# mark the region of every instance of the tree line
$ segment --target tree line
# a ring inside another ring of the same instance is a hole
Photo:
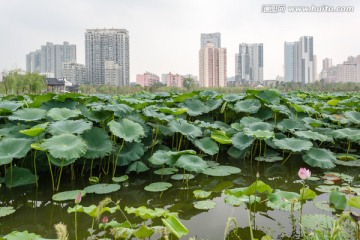
[[[46,81],[45,79],[46,77],[38,73],[30,73],[22,74],[17,70],[13,70],[3,78],[1,83],[0,84],[0,92],[7,94],[14,94],[18,95],[23,94],[41,94],[47,87]]]

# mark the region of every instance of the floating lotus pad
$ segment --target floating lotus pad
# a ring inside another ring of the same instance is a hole
[[[216,204],[216,203],[210,200],[205,200],[203,201],[199,201],[194,204],[194,207],[197,209],[203,210],[207,210],[215,208]]]
[[[11,214],[15,212],[16,210],[11,206],[9,207],[0,207],[0,217],[3,217]]]
[[[195,176],[191,174],[175,174],[171,176],[171,179],[176,180],[189,180],[194,178]]]
[[[105,194],[117,191],[120,189],[120,185],[118,184],[108,184],[102,183],[104,184],[97,184],[86,187],[84,189],[87,193],[104,194]]]
[[[75,201],[75,199],[79,194],[81,191],[81,195],[83,198],[86,194],[86,191],[84,190],[70,190],[72,191],[67,191],[58,193],[53,195],[52,198],[52,200],[57,201],[66,201],[71,200]]]
[[[196,199],[203,199],[209,197],[211,195],[211,191],[198,190],[194,190],[193,193]]]
[[[118,183],[126,181],[130,178],[129,177],[128,175],[124,175],[122,176],[118,177],[114,177],[113,176],[112,181]]]
[[[154,171],[155,174],[160,175],[171,175],[179,171],[178,169],[174,168],[160,168],[162,169],[158,169]]]
[[[205,169],[206,170],[202,172],[203,174],[211,176],[228,176],[232,174],[236,174],[241,172],[241,169],[237,168],[238,167],[228,166],[221,165],[219,166],[215,166]]]
[[[162,192],[170,188],[171,186],[172,188],[172,184],[167,182],[154,182],[156,183],[152,183],[144,187],[146,188],[143,188],[147,191],[154,192]]]
[[[48,122],[45,123],[36,125],[29,129],[21,130],[19,132],[25,135],[33,137],[38,136],[45,130],[48,124]]]

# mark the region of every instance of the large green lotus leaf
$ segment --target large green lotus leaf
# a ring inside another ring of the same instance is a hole
[[[162,218],[162,221],[164,224],[170,231],[172,233],[178,238],[180,239],[182,237],[188,234],[188,229],[174,216],[170,216],[166,218]]]
[[[344,194],[339,192],[338,190],[334,190],[330,193],[329,200],[329,201],[336,209],[343,210],[346,208],[347,204],[347,200]]]
[[[94,122],[103,122],[108,120],[113,117],[114,113],[110,111],[102,110],[90,110],[85,106],[81,105],[77,108],[82,112],[82,115],[86,117],[88,119]]]
[[[246,188],[244,190],[243,194],[247,196],[253,195],[257,192],[262,193],[266,192],[268,193],[272,193],[272,189],[271,187],[260,180],[255,181],[253,184]]]
[[[260,130],[261,131],[271,131],[269,132],[273,131],[273,125],[266,122],[254,122],[246,126],[246,131],[253,132]]]
[[[328,230],[333,228],[335,221],[335,219],[331,216],[324,214],[311,214],[307,215],[303,215],[301,221],[302,226],[307,229],[317,230],[322,231],[328,231]]]
[[[29,129],[21,130],[19,132],[25,135],[32,137],[39,136],[46,128],[48,124],[48,122],[42,124],[38,124],[34,126]]]
[[[76,109],[75,110],[71,110],[67,108],[53,108],[48,111],[47,116],[51,117],[54,120],[60,121],[61,120],[67,120],[67,119],[76,117],[80,115],[81,114],[80,110]]]
[[[124,175],[119,177],[114,177],[113,176],[112,181],[117,183],[122,182],[124,182],[128,180],[129,178],[129,176],[128,175]]]
[[[107,133],[104,129],[94,127],[89,130],[84,132],[82,135],[83,139],[87,145],[87,151],[84,157],[88,159],[102,158],[110,154],[112,150],[112,142],[111,142]]]
[[[300,195],[299,199],[300,201],[307,200],[312,200],[316,198],[316,193],[310,189],[308,188],[303,188],[301,189],[300,190]]]
[[[208,99],[217,98],[218,95],[219,97],[219,93],[215,91],[211,90],[202,90],[204,91],[200,91],[199,95],[201,99],[205,99],[204,100]]]
[[[171,175],[179,171],[178,169],[174,168],[161,168],[154,171],[154,173],[158,175]]]
[[[312,148],[304,154],[302,155],[302,159],[309,165],[313,167],[319,167],[323,169],[327,169],[335,167],[336,156],[330,151],[325,149],[317,148]]]
[[[4,138],[0,143],[0,166],[3,165],[8,164],[12,162],[14,158],[21,158],[25,157],[30,150],[31,148],[31,143],[32,142],[27,139],[19,138]]]
[[[194,125],[189,123],[185,120],[179,119],[180,120],[176,120],[170,121],[168,125],[172,131],[180,133],[183,135],[188,136],[192,138],[196,138],[201,136],[202,134],[202,132],[200,128]]]
[[[102,183],[104,184],[99,184],[91,185],[87,187],[84,188],[84,191],[88,192],[86,193],[104,194],[105,194],[118,191],[120,189],[120,185],[118,184],[110,184]]]
[[[75,201],[76,197],[81,193],[82,198],[83,197],[86,195],[86,191],[84,190],[70,190],[72,191],[68,191],[57,193],[52,196],[52,200],[57,201],[67,201],[71,200]]]
[[[76,158],[70,159],[65,160],[65,159],[56,158],[50,154],[48,156],[49,161],[50,159],[51,164],[52,164],[58,167],[62,167],[67,166],[75,162],[76,160]]]
[[[307,131],[296,131],[295,134],[297,137],[302,138],[308,139],[311,140],[317,140],[321,142],[326,142],[324,141],[332,142],[334,142],[333,141],[332,137],[315,132],[309,130]]]
[[[245,117],[241,118],[240,123],[240,124],[244,126],[244,127],[249,126],[254,123],[260,123],[264,121],[259,118],[254,117],[250,116],[251,117]]]
[[[356,111],[348,111],[344,113],[344,116],[351,122],[355,124],[360,124],[360,112]]]
[[[294,152],[299,152],[303,151],[308,150],[313,146],[312,142],[308,141],[309,140],[304,140],[293,138],[286,138],[282,139],[274,139],[273,142],[277,147],[284,150],[288,150]]]
[[[210,109],[205,103],[200,100],[196,99],[186,99],[183,104],[180,104],[181,107],[186,108],[187,108],[187,113],[191,116],[197,116],[201,115],[210,111]]]
[[[216,203],[211,200],[202,200],[204,201],[199,201],[194,204],[194,207],[197,209],[203,210],[207,210],[215,208],[216,204]]]
[[[131,162],[139,160],[144,154],[144,144],[140,142],[134,142],[132,143],[126,142],[120,152],[120,154],[117,154],[119,152],[120,148],[120,146],[114,150],[116,154],[117,157],[118,155],[119,160],[117,163],[118,166],[126,166],[130,164]]]
[[[360,159],[349,160],[347,161],[337,159],[336,161],[335,159],[335,164],[338,165],[346,166],[355,167],[360,167]],[[346,156],[346,152],[345,154],[342,155]],[[351,156],[350,153],[349,156]]]
[[[283,131],[290,131],[301,130],[305,130],[305,128],[302,122],[291,119],[285,119],[278,123],[276,127],[280,130]]]
[[[20,232],[18,231],[12,231],[12,232],[2,237],[2,239],[9,240],[40,240],[42,239],[41,236],[34,233],[30,233],[27,231]]]
[[[294,104],[296,103],[292,104],[290,104],[295,110],[296,112],[305,113],[312,114],[316,114],[319,112],[315,111],[312,107],[305,105]]]
[[[227,102],[234,102],[242,99],[245,98],[245,95],[235,94],[226,94],[222,96],[223,100]]]
[[[289,108],[284,105],[277,105],[269,104],[265,104],[265,106],[269,107],[273,112],[287,115],[289,117],[291,116],[291,112]]]
[[[279,105],[280,103],[280,97],[278,92],[274,90],[262,90],[256,94],[257,97],[266,103],[270,103],[275,105]]]
[[[269,203],[273,203],[266,206],[273,208],[273,209],[277,209],[285,211],[291,211],[291,206],[294,201],[294,207],[293,211],[296,211],[300,209],[300,203],[297,203],[297,199],[301,196],[297,193],[278,190],[275,191],[267,196]]]
[[[152,105],[143,109],[142,111],[146,117],[158,119],[158,120],[168,122],[174,119],[175,118],[171,115],[167,115],[163,113],[159,113],[158,110],[159,110],[157,106]]]
[[[146,123],[149,125],[158,132],[158,135],[167,136],[173,136],[174,132],[167,126],[161,125],[162,124]]]
[[[224,199],[226,203],[232,206],[237,207],[244,203],[248,203],[252,204],[256,202],[260,202],[261,200],[261,198],[254,195],[246,196],[241,196],[237,197],[233,195],[227,195]]]
[[[246,128],[245,127],[244,132],[247,136],[250,136],[259,139],[264,140],[272,138],[274,138],[275,134],[273,131],[263,130],[259,130],[253,131],[248,128]]]
[[[182,180],[182,181],[186,180],[190,180],[194,178],[195,176],[191,174],[175,174],[171,176],[171,179],[179,181]]]
[[[13,120],[30,121],[36,121],[42,119],[46,116],[46,110],[34,108],[24,108],[26,109],[21,109],[14,112],[12,116],[9,116],[9,120]]]
[[[134,142],[139,142],[141,138],[145,137],[144,129],[143,128],[140,124],[125,118],[117,122],[113,120],[112,121],[108,123],[111,132],[116,136],[125,140],[126,141],[131,142],[136,141]]]
[[[171,165],[173,164],[174,156],[174,152],[167,150],[158,150],[149,158],[149,162],[155,165],[162,165],[166,163],[167,164]]]
[[[4,109],[8,111],[6,112],[13,112],[15,111],[22,106],[23,106],[23,103],[22,102],[6,101],[1,101],[0,104],[0,109]]]
[[[9,188],[26,185],[36,183],[38,176],[34,175],[29,169],[17,167],[18,166],[14,166],[12,169],[10,168],[7,169],[5,175],[5,183],[8,188]]]
[[[206,104],[206,105],[209,109],[209,111],[213,111],[217,109],[221,106],[223,102],[222,99],[211,99],[207,100],[205,104]]]
[[[334,190],[338,189],[338,186],[330,185],[317,185],[319,186],[315,187],[316,190],[323,193],[329,193],[333,191]]]
[[[3,217],[11,214],[15,212],[16,210],[11,206],[9,207],[0,207],[0,217]]]
[[[160,208],[156,208],[153,210],[144,206],[141,206],[137,208],[131,207],[130,208],[126,206],[124,210],[129,214],[134,214],[138,217],[140,216],[141,218],[145,220],[163,216],[168,214],[168,211],[164,209]]]
[[[133,235],[138,239],[142,239],[149,238],[153,235],[154,231],[153,229],[144,225],[141,225],[140,227],[133,232]]]
[[[198,190],[194,190],[193,193],[195,198],[198,199],[203,199],[209,197],[211,195],[211,191]]]
[[[167,182],[154,182],[156,183],[152,183],[144,187],[146,188],[143,188],[147,191],[154,192],[162,192],[168,189],[172,186],[172,184]]]
[[[48,150],[50,154],[56,158],[65,159],[63,160],[68,160],[76,158],[76,159],[82,156],[86,153],[87,149],[87,146],[83,139],[75,135],[66,133],[66,134],[57,135],[45,140],[44,141],[42,145]]]
[[[219,147],[216,142],[209,137],[205,137],[207,138],[204,138],[197,140],[194,141],[194,145],[200,149],[200,150],[209,155],[213,155],[218,153],[219,151]]]
[[[238,132],[240,133],[237,133],[231,138],[233,146],[240,150],[246,149],[247,148],[251,146],[254,141],[254,138],[251,136],[246,135],[242,132]]]
[[[206,162],[199,157],[195,155],[190,155],[186,154],[188,155],[181,155],[179,159],[176,161],[175,165],[180,168],[182,168],[188,171],[199,172],[203,172],[206,168]]]
[[[217,166],[213,166],[205,169],[206,170],[202,172],[203,174],[211,176],[228,176],[232,174],[236,174],[241,172],[241,169],[240,169],[236,167],[230,166],[226,166],[221,165]]]
[[[137,173],[144,172],[150,169],[142,162],[140,161],[134,161],[136,162],[132,162],[130,166],[129,164],[129,167],[128,167],[126,172],[129,173],[132,171],[136,172]]]
[[[350,197],[352,198],[348,199],[348,203],[347,201],[349,207],[354,207],[358,209],[360,209],[360,196],[355,196],[357,197]]]
[[[326,211],[332,212],[336,212],[336,209],[334,207],[330,206],[330,204],[326,201],[316,201],[314,205],[315,205],[315,207],[321,210]]]
[[[325,122],[324,122],[320,120],[309,117],[306,117],[301,120],[310,126],[314,128],[317,128],[322,126],[325,125]]]
[[[341,128],[343,129],[338,129],[333,131],[332,134],[333,137],[337,139],[346,139],[352,141],[359,141],[360,139],[360,131],[359,129]]]
[[[260,101],[257,99],[248,99],[244,100],[238,100],[234,106],[234,110],[237,112],[243,112],[252,114],[256,113],[260,109],[261,105]]]
[[[49,132],[54,135],[58,135],[68,133],[76,134],[80,134],[87,130],[88,130],[92,127],[92,123],[91,122],[87,122],[83,120],[62,120],[52,123],[49,127]]]
[[[218,130],[213,130],[211,133],[211,138],[217,142],[221,144],[231,144],[232,142],[232,140],[227,136],[226,132]]]

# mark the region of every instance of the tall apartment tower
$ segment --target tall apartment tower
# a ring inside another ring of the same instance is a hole
[[[205,47],[207,43],[213,43],[215,48],[221,48],[221,34],[218,32],[214,33],[202,33],[201,36],[201,48],[203,48]]]
[[[296,42],[285,42],[284,47],[284,66],[285,66],[284,70],[285,82],[298,82],[303,84],[312,83],[314,82],[314,65],[313,42],[313,36],[303,36]]]
[[[217,48],[214,43],[208,42],[204,47],[200,49],[199,54],[199,79],[201,87],[226,87],[227,81],[227,53],[226,48]]]
[[[244,84],[258,84],[263,82],[263,44],[261,43],[249,44],[243,43],[239,45],[239,53],[235,55],[235,80],[239,81]]]
[[[62,77],[66,79],[66,80],[70,82],[74,85],[78,85],[85,84],[86,80],[86,70],[85,65],[77,63],[72,62],[68,62],[63,64],[63,70]]]
[[[63,69],[63,64],[67,62],[76,62],[76,45],[70,45],[69,42],[64,41],[63,44],[54,44],[50,42],[47,42],[46,45],[42,45],[40,50],[37,50],[26,55],[26,70],[29,72],[36,72],[49,74],[50,72],[54,77],[58,78],[62,77]]]
[[[129,70],[130,66],[129,57],[129,34],[127,30],[123,29],[87,29],[85,35],[85,60],[87,71],[88,82],[95,85],[108,84],[119,86],[129,86]],[[118,80],[113,78],[118,75]]]

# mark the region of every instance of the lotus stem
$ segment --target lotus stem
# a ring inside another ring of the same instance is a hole
[[[248,211],[248,217],[249,227],[251,240],[255,239],[253,237],[252,225],[251,220],[251,212],[249,208]],[[250,201],[250,196],[249,199]]]
[[[274,113],[274,126],[276,126],[276,124],[277,118],[276,120],[277,115],[275,111]]]
[[[74,164],[73,162],[71,165],[71,180],[74,180],[75,178]]]
[[[63,164],[64,160],[63,158],[62,162],[59,175],[57,185],[56,191],[60,190],[59,189],[60,184],[61,180],[62,172],[63,168]]]
[[[11,183],[11,187],[13,184],[13,173],[12,169],[13,171],[12,166],[12,161],[10,164],[10,171]]]
[[[54,192],[55,188],[55,187],[53,174],[50,160],[48,154],[48,152],[46,152],[47,157],[48,159],[48,163],[51,176],[52,184],[52,188]]]
[[[38,180],[36,176],[37,176],[37,171],[36,162],[36,158],[37,150],[35,150],[34,157],[33,161],[34,167],[35,178],[36,188],[38,188]]]
[[[287,157],[282,163],[282,165],[289,159],[292,154],[292,152],[290,152],[290,153]]]
[[[86,159],[84,157],[84,161],[81,173],[81,176],[83,176],[83,174],[85,167],[86,163]]]
[[[90,177],[92,177],[93,165],[94,158],[92,158],[91,163],[90,173]]]
[[[348,143],[348,149],[347,147],[346,157],[348,157],[348,154],[351,146],[351,142],[349,140]]]
[[[181,134],[178,147],[178,151],[180,151],[181,147],[182,139],[183,139],[183,135]]]
[[[157,138],[158,132],[158,126],[155,131],[155,136],[152,142],[151,155],[153,154],[153,151],[155,143]]]
[[[301,224],[302,217],[303,203],[303,198],[305,190],[305,179],[303,182],[303,186],[302,190],[303,190],[301,195],[301,199],[300,204],[301,204],[300,213],[300,226]]]
[[[76,204],[75,217],[75,239],[77,240],[78,239],[77,228],[77,210],[76,212],[78,204]]]
[[[123,139],[122,143],[117,154],[117,156],[114,164],[113,173],[112,177],[114,177],[116,172],[117,164],[119,157],[119,155],[124,145],[125,140]]]

